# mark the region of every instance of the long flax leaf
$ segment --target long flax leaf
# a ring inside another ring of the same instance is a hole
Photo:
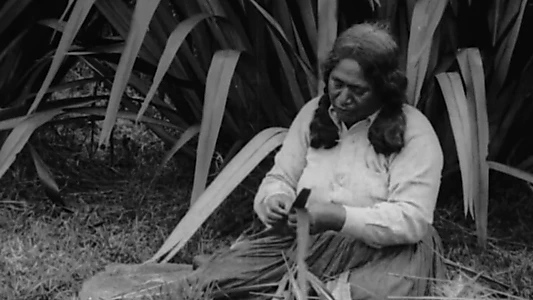
[[[249,142],[243,148],[228,164],[200,196],[168,237],[160,248],[148,262],[156,262],[165,255],[164,261],[171,259],[184,245],[210,215],[224,200],[239,183],[273,150],[283,142],[287,130],[284,128],[270,128],[264,130],[258,134]]]
[[[311,62],[307,54],[301,39],[300,34],[297,30],[295,23],[293,21],[292,26],[293,30],[295,33],[295,39],[297,47],[298,53],[302,58],[305,62],[305,63],[310,65],[312,63]],[[308,90],[310,97],[314,97],[316,94],[316,88],[311,81],[307,80],[307,84]]]
[[[111,91],[106,114],[99,139],[99,145],[107,144],[113,127],[115,123],[121,100],[129,79],[132,69],[142,44],[145,35],[148,29],[150,21],[155,10],[159,4],[160,0],[148,0],[144,1],[139,1],[136,3],[131,26],[129,32],[124,51],[121,56]]]
[[[54,30],[54,34],[53,35],[57,32],[62,32],[64,31],[66,22],[62,20],[56,19],[47,19],[43,20],[39,20],[37,23],[37,24],[42,25],[48,27],[53,30]]]
[[[226,20],[225,14],[220,15],[212,10],[211,4],[206,4],[204,9],[199,9],[195,12],[190,12],[183,14],[183,19],[189,16],[205,13],[218,18],[209,18],[205,23],[208,27],[201,26],[201,30],[195,30],[188,35],[191,37],[191,44],[196,46],[189,46],[189,43],[183,43],[180,49],[179,58],[176,58],[170,68],[170,73],[181,78],[187,77],[194,78],[205,81],[207,71],[213,53],[220,48],[225,49],[237,49],[242,50],[243,47],[239,47],[234,45],[240,45],[240,39],[235,38],[233,30],[224,30],[219,26],[220,22],[214,22],[214,20]],[[175,28],[179,25],[178,21],[171,11],[167,9],[158,9],[153,23],[159,26],[165,33],[162,37],[158,38],[159,43],[163,45],[167,43],[168,37]],[[192,4],[200,4],[201,0],[195,1],[179,1],[182,2],[189,2]],[[201,103],[200,98],[195,96],[195,102]],[[232,26],[227,26],[228,29],[235,28]],[[219,45],[213,42],[217,41]]]
[[[222,48],[229,48],[243,51],[249,49],[250,44],[246,41],[244,31],[239,26],[237,16],[230,5],[228,4],[226,0],[197,0],[203,11],[208,13],[209,15],[222,17],[224,19],[232,20],[232,27],[222,27],[220,23],[213,22],[212,19],[207,22],[210,29],[213,33],[214,38],[219,42]]]
[[[500,18],[502,6],[501,5],[502,0],[493,0],[495,1],[491,1],[491,6],[489,10],[489,19],[488,17],[489,28],[491,32],[492,36],[491,45],[495,47],[498,36],[498,30],[500,27]]]
[[[28,31],[29,30],[23,30],[5,46],[4,47],[0,53],[0,63],[5,58],[7,54],[13,52],[16,47],[20,47],[21,46],[20,44],[23,39],[26,35]]]
[[[470,161],[471,161],[471,186],[473,201],[468,203],[469,207],[465,211],[472,211],[477,221],[477,212],[475,209],[479,200],[480,192],[480,183],[479,179],[481,163],[479,153],[480,148],[479,143],[475,97],[477,91],[474,90],[474,86],[471,69],[469,67],[468,54],[464,51],[457,56],[465,85],[466,95],[465,104],[467,108],[465,111],[467,115],[463,114],[463,120],[467,118],[472,121],[474,126],[469,127],[470,131],[466,133],[470,138],[472,145]],[[481,81],[484,77],[484,74],[481,74]]]
[[[520,8],[518,14],[511,30],[505,37],[501,45],[498,47],[495,59],[495,65],[494,82],[490,83],[491,88],[490,93],[496,95],[500,90],[506,80],[514,51],[517,41],[523,18],[526,5],[529,2],[526,0],[522,0],[520,3]],[[512,3],[517,4],[518,0],[517,0]]]
[[[273,18],[277,21],[285,35],[288,41],[293,48],[296,49],[296,44],[295,37],[294,33],[292,29],[292,18],[293,18],[286,1],[275,1],[271,3],[271,10]]]
[[[194,180],[191,198],[191,203],[194,203],[199,196],[204,190],[206,185],[208,173],[224,114],[229,90],[232,78],[240,56],[240,52],[233,50],[219,50],[214,55],[208,72],[205,95],[204,106],[198,145],[198,153],[196,161]]]
[[[530,173],[504,164],[493,161],[488,161],[488,165],[491,169],[510,175],[514,177],[528,182],[533,184],[533,174]]]
[[[313,72],[313,68],[310,65],[306,64],[300,56],[296,54],[296,50],[292,47],[281,27],[277,21],[260,5],[254,0],[250,0],[254,7],[259,11],[261,15],[267,22],[276,34],[275,35],[280,37],[280,42],[287,47],[288,47],[291,53],[294,54],[297,60],[300,64],[307,76],[309,81],[313,82],[316,81],[316,76]]]
[[[161,167],[165,166],[172,157],[190,140],[200,132],[200,126],[198,125],[193,125],[183,132],[180,137],[170,150],[166,152],[164,157],[161,163]]]
[[[196,57],[188,43],[183,43],[180,47],[179,56],[174,59],[168,70],[169,75],[182,80],[198,82],[196,81],[204,82],[206,78],[206,72],[214,47],[210,47],[211,39],[206,35],[206,31],[193,30],[189,35],[198,47],[194,50],[200,55]],[[148,42],[151,40],[156,41],[155,51],[158,55],[164,53],[164,48],[159,45],[166,45],[169,36],[178,24],[176,19],[171,10],[168,9],[162,4],[156,11],[151,23],[150,31],[144,40]],[[165,89],[170,101],[176,106],[182,106],[181,102],[185,100],[192,111],[197,120],[201,120],[202,102],[200,99],[203,88],[199,89],[195,88],[194,91],[187,89],[183,89],[178,92],[171,89]],[[235,121],[229,113],[226,113],[226,123],[233,134],[240,135],[240,131]],[[197,9],[191,15],[201,13],[196,2],[188,1],[179,1],[184,3],[180,6],[191,7]],[[213,31],[217,40],[219,35],[218,23],[212,23],[208,20],[207,24]],[[202,66],[197,57],[206,62]],[[238,98],[233,95],[232,98]]]
[[[9,0],[2,5],[0,12],[0,35],[9,27],[21,12],[25,10],[25,9],[33,0]]]
[[[488,155],[489,135],[489,127],[487,111],[487,106],[485,86],[485,76],[480,51],[475,48],[469,48],[459,53],[458,60],[461,71],[465,80],[467,93],[467,99],[470,104],[473,111],[471,118],[475,119],[475,126],[473,126],[474,138],[474,142],[477,147],[473,151],[474,172],[476,172],[474,183],[474,189],[476,198],[475,207],[476,222],[479,241],[483,246],[486,242],[489,193],[489,170],[487,162]]]
[[[526,101],[531,88],[531,82],[533,82],[533,55],[523,69],[516,77],[515,81],[515,85],[506,86],[502,94],[498,97],[499,103],[509,102],[509,107],[505,112],[505,114],[491,135],[489,147],[489,152],[492,157],[494,157],[498,155],[502,146],[503,146],[505,141],[504,137],[507,135],[517,116],[521,111],[524,101]]]
[[[245,29],[243,22],[244,20],[238,16],[238,7],[232,6],[231,2],[224,0],[204,0],[210,2],[211,6],[217,6],[213,9],[216,13],[213,14],[222,16],[226,19],[231,21],[231,28],[234,30],[225,30],[223,31],[229,43],[238,49],[251,49],[252,47],[248,38],[246,34]],[[211,22],[212,25],[218,25],[220,24],[215,24]],[[225,27],[221,28],[224,29]]]
[[[395,20],[397,16],[397,10],[398,2],[396,1],[384,1],[379,7],[377,11],[378,18],[381,19],[386,20],[393,24],[395,23]]]
[[[318,0],[317,4],[318,6],[318,27],[317,50],[317,63],[319,64],[324,61],[329,51],[330,51],[337,36],[337,28],[338,24],[337,15],[338,5],[337,0]],[[318,74],[317,73],[319,83],[317,93],[320,94],[324,87],[324,83],[321,72],[321,68],[317,66]]]
[[[143,121],[142,122],[178,130],[182,130],[184,128],[177,125],[167,121],[153,118],[152,117],[144,116],[139,120],[137,120],[135,113],[130,111],[117,111],[116,117],[132,121]],[[85,108],[70,109],[66,111],[68,112],[99,116],[106,116],[106,109],[102,107],[87,107]]]
[[[315,16],[313,12],[312,2],[308,0],[297,0],[297,3],[300,9],[300,13],[304,24],[307,35],[308,41],[311,46],[313,53],[317,53],[317,45],[318,47],[317,38],[318,34],[317,27],[317,22]]]
[[[499,16],[496,29],[497,31],[497,35],[496,40],[499,40],[504,34],[509,32],[514,25],[513,24],[517,19],[519,17],[520,11],[524,1],[519,0],[517,1],[506,1],[503,4],[502,1],[494,1],[494,5],[497,5],[499,9]]]
[[[428,68],[429,57],[432,43],[432,38],[444,12],[449,0],[420,0],[415,3],[410,29],[406,71],[407,77],[409,81],[407,90],[408,102],[416,106],[419,100],[420,92],[425,81],[426,75]]]
[[[301,285],[300,286],[301,282],[297,280],[297,276],[298,276],[297,272],[293,270],[290,268],[288,268],[289,277],[289,281],[291,289],[289,290],[293,293],[291,293],[294,297],[295,300],[306,300],[307,298],[305,293]],[[305,279],[305,274],[304,277],[301,277]]]
[[[65,29],[62,34],[62,36],[47,74],[40,88],[37,93],[37,95],[28,112],[29,115],[35,111],[49,87],[58,71],[63,60],[76,35],[81,27],[95,1],[96,0],[78,0],[76,3],[66,25]]]
[[[217,0],[197,0],[198,4],[203,8],[210,12],[210,14],[218,16],[222,16],[226,17],[226,12],[223,5]]]
[[[19,66],[21,65],[22,57],[22,52],[18,51],[16,52],[8,52],[5,57],[3,61],[0,61],[0,89],[9,90],[13,87],[9,86],[16,80],[17,80],[16,75],[16,71],[20,69]],[[1,99],[5,102],[7,100]]]
[[[297,256],[296,260],[297,264],[297,271],[298,269],[297,277],[298,287],[300,288],[303,299],[307,299],[308,292],[307,273],[308,273],[307,266],[305,260],[308,251],[309,237],[310,218],[309,214],[305,208],[296,208],[297,220]]]
[[[0,178],[2,177],[14,161],[19,152],[20,152],[36,129],[43,124],[49,121],[56,116],[63,112],[59,108],[54,110],[38,113],[31,115],[26,119],[20,123],[13,129],[4,142],[0,151]]]
[[[0,131],[14,128],[22,122],[28,118],[28,116],[17,116],[15,117],[9,118],[5,120],[0,121]]]
[[[124,1],[106,0],[97,0],[95,5],[99,11],[123,39],[127,40],[130,33],[131,21],[133,17],[133,12]],[[143,45],[139,52],[139,57],[145,60],[151,64],[156,65],[159,56],[163,50],[159,48],[156,42],[150,34],[149,34],[144,37]]]
[[[465,214],[470,212],[473,216],[474,212],[468,209],[472,206],[473,197],[472,180],[472,165],[471,161],[472,153],[471,122],[474,120],[469,120],[468,109],[466,102],[466,97],[461,79],[458,73],[454,72],[443,73],[437,74],[436,77],[441,88],[447,108],[454,137],[459,160],[463,190],[463,194],[465,206]]]
[[[45,108],[44,106],[42,110],[40,110],[35,114],[43,113],[48,113],[53,110],[66,110],[70,108],[74,108],[83,106],[105,98],[101,96],[99,97],[91,96],[88,97],[68,98],[54,101],[51,103],[47,103]],[[36,114],[29,116],[25,114],[25,108],[12,107],[6,109],[0,110],[0,130],[5,130],[14,128],[18,126],[21,122],[26,121],[34,117]]]
[[[295,107],[299,110],[305,103],[300,86],[298,83],[295,72],[295,68],[292,64],[288,56],[280,43],[271,31],[270,33],[274,46],[279,59],[280,59],[281,68],[287,82],[287,87],[290,92],[291,97],[294,102]]]
[[[253,46],[254,46],[252,59],[255,60],[255,68],[257,71],[253,74],[255,82],[260,82],[262,83],[257,85],[256,92],[257,98],[260,103],[260,107],[264,110],[266,116],[271,124],[278,124],[287,128],[292,120],[284,114],[282,110],[275,108],[280,106],[284,98],[275,96],[272,82],[270,76],[263,76],[268,72],[270,64],[263,58],[268,56],[267,46],[271,40],[266,36],[272,34],[267,30],[265,30],[266,24],[261,16],[259,11],[253,8],[251,3],[246,2],[246,6],[250,8],[248,13],[249,17],[247,26],[250,28],[251,34],[250,38]]]
[[[80,48],[69,50],[66,55],[81,56],[91,55],[104,54],[119,54],[123,52],[124,50],[125,44],[122,42],[118,42],[116,43],[107,45],[84,48],[78,47]]]
[[[416,4],[419,1],[417,0],[406,0],[406,11],[407,23],[410,27],[411,26],[413,18],[413,16]]]
[[[200,14],[191,17],[179,23],[179,24],[169,37],[164,51],[161,57],[152,83],[139,112],[137,117],[139,120],[146,110],[164,76],[167,72],[175,56],[185,39],[197,24],[211,16],[204,14]]]
[[[76,0],[68,0],[68,2],[62,14],[58,20],[60,22],[65,22],[66,17],[68,14],[68,13],[72,7]],[[51,37],[50,42],[52,42],[57,32],[58,31],[54,31],[54,32]]]
[[[37,80],[41,76],[43,71],[44,71],[47,64],[43,63],[39,63],[35,65],[35,68],[31,74],[26,80],[25,78],[25,83],[19,96],[12,104],[12,106],[15,106],[24,105],[25,101],[24,100],[28,99],[28,97]],[[49,93],[50,93],[50,87],[45,94],[45,95]]]
[[[152,100],[152,104],[157,107],[159,112],[172,123],[181,128],[187,128],[188,126],[187,122],[184,121],[181,116],[177,114],[174,108],[165,102],[160,99],[155,94]],[[83,61],[93,70],[104,78],[108,78],[113,75],[113,72],[107,68],[99,61],[95,59],[91,58],[82,58],[82,62]],[[143,80],[136,75],[137,74],[132,73],[129,79],[129,84],[134,88],[140,93],[145,95],[149,89],[149,85]],[[116,65],[108,64],[114,70],[116,70]],[[104,83],[108,83],[110,87],[113,81],[104,81]],[[134,110],[137,111],[136,107]]]
[[[62,83],[49,87],[47,93],[51,93],[69,89],[76,88],[80,88],[88,84],[97,83],[102,80],[104,79],[99,77],[98,77],[94,77],[92,78],[88,78],[70,81]],[[21,97],[21,101],[19,102],[22,102],[31,98],[36,96],[36,93],[30,93],[28,90],[28,94],[25,95],[25,97]]]

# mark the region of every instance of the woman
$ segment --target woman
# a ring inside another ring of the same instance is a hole
[[[307,205],[313,235],[307,261],[311,271],[339,294],[350,295],[351,299],[383,299],[389,296],[405,297],[426,295],[430,292],[431,278],[441,277],[443,272],[439,258],[440,240],[432,224],[443,164],[443,156],[438,139],[430,123],[417,109],[406,104],[405,94],[407,79],[399,68],[397,44],[383,25],[365,23],[352,26],[339,36],[323,65],[323,74],[327,81],[323,95],[308,102],[297,115],[280,150],[275,157],[275,163],[262,182],[254,200],[254,209],[269,230],[236,244],[232,249],[215,255],[195,273],[216,282],[229,289],[238,277],[241,283],[246,278],[255,283],[279,282],[286,273],[285,256],[291,264],[294,257],[294,236],[282,234],[277,228],[293,227],[295,214],[290,210],[297,195],[304,187],[312,190]]]

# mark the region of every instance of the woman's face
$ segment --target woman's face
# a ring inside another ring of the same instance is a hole
[[[340,120],[350,126],[354,123],[367,117],[376,111],[382,105],[376,96],[370,83],[365,79],[363,70],[357,61],[350,59],[342,59],[332,71],[328,79],[328,91],[332,105]]]

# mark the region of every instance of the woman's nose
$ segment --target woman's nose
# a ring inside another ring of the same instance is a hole
[[[353,98],[348,88],[343,88],[339,94],[338,98],[342,104],[349,104],[353,102]]]

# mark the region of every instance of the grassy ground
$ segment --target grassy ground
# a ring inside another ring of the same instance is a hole
[[[77,206],[72,212],[62,211],[47,200],[24,155],[0,182],[0,299],[74,299],[81,282],[110,263],[140,263],[153,255],[185,212],[192,182],[193,159],[187,156],[178,157],[154,179],[155,167],[162,157],[162,147],[156,142],[140,148],[126,160],[119,160],[129,155],[119,154],[111,167],[109,157],[104,155],[92,160],[88,160],[89,150],[78,147],[76,140],[68,148],[58,148],[58,144],[65,145],[65,140],[54,143],[52,138],[51,147],[40,147],[45,161],[49,162],[68,202]],[[452,192],[442,196],[437,213],[436,226],[442,236],[450,269],[450,275],[459,278],[475,278],[486,287],[528,299],[533,298],[533,228],[531,191],[525,184],[491,173],[492,179],[489,225],[490,242],[485,252],[477,248],[474,223],[463,216],[462,203],[457,194],[460,189],[457,182],[446,183],[445,190]],[[219,247],[227,246],[246,224],[254,221],[251,204],[252,194],[250,190],[258,180],[252,178],[246,187],[238,188],[225,203],[177,256],[174,261],[190,263],[193,256],[202,253],[209,253]]]

